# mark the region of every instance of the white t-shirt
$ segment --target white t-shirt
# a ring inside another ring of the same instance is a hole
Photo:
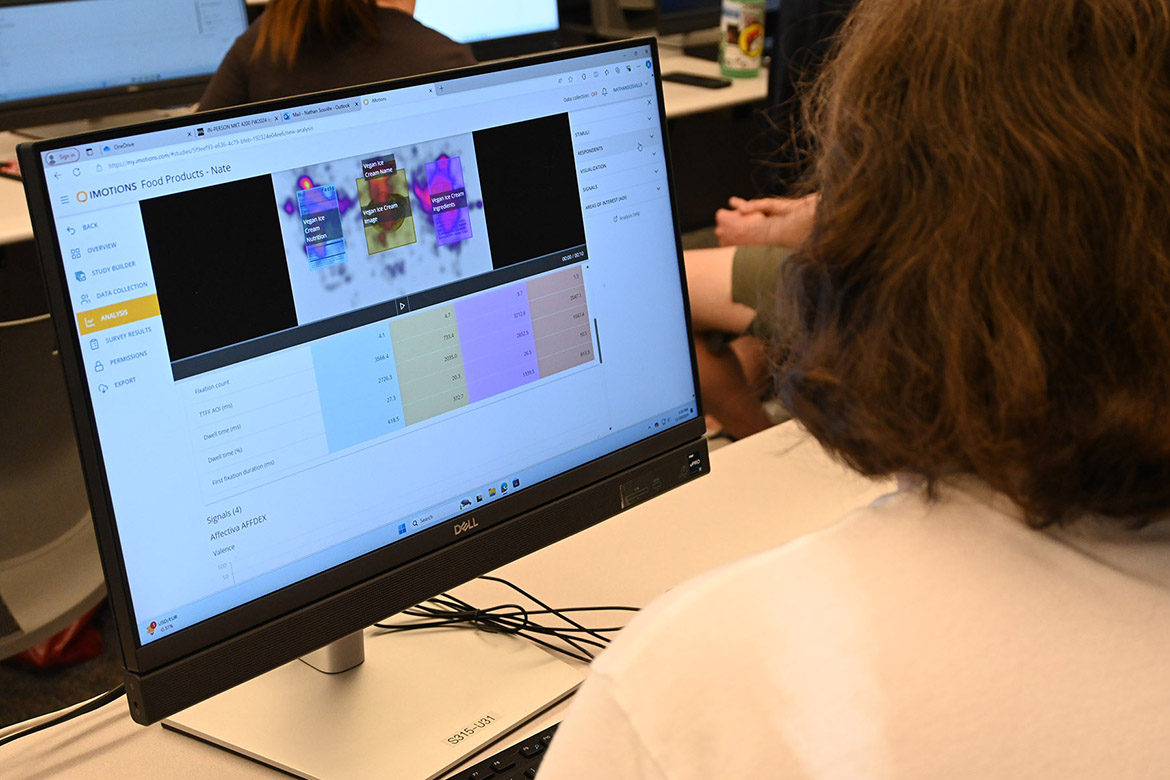
[[[540,770],[539,780],[578,780],[583,777],[707,780],[774,778],[1100,778],[1170,777],[1170,520],[1133,532],[1088,519],[1065,529],[1029,529],[1015,505],[970,479],[944,488],[935,504],[913,491],[891,494],[819,532],[697,578],[667,594],[634,620],[598,660],[574,701]]]

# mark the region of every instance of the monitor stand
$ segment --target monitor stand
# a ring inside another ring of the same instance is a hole
[[[718,27],[665,36],[659,36],[659,41],[662,46],[680,50],[685,56],[718,62],[720,58],[720,39]]]
[[[467,629],[446,628],[379,635],[377,628],[365,631],[365,659],[362,663],[362,631],[190,708],[164,721],[166,726],[301,777],[322,780],[362,777],[397,777],[419,780],[434,779],[570,694],[584,677],[585,668],[567,663],[521,638]],[[358,665],[336,674],[318,672],[354,663]]]
[[[714,42],[707,42],[684,45],[682,50],[685,56],[702,59],[713,62],[719,62],[720,58],[720,43],[716,41]]]

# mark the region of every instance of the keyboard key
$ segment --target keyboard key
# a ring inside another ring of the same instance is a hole
[[[557,726],[555,724],[544,731],[501,749],[495,754],[453,775],[449,776],[449,780],[532,780],[536,778],[538,769]]]
[[[509,756],[504,756],[493,760],[489,765],[489,767],[493,772],[500,773],[515,766],[516,763],[513,757]]]

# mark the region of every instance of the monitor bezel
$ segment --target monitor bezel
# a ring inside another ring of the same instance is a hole
[[[69,296],[62,250],[53,225],[45,170],[40,163],[42,152],[194,124],[189,116],[23,144],[18,148],[37,246],[52,311],[65,315],[54,318],[93,517],[131,693],[141,701],[148,679],[165,678],[166,698],[190,704],[203,699],[180,695],[192,685],[216,687],[204,678],[208,673],[220,680],[226,672],[206,663],[207,656],[232,658],[229,664],[254,676],[434,594],[408,588],[386,588],[385,582],[398,574],[412,581],[416,564],[450,566],[451,574],[434,578],[448,588],[610,516],[626,507],[620,499],[614,511],[588,513],[550,527],[521,521],[553,510],[567,500],[580,501],[592,491],[602,491],[610,503],[629,475],[651,467],[672,452],[671,469],[692,452],[701,453],[701,474],[706,470],[703,420],[677,211],[672,197],[673,227],[697,412],[694,418],[494,502],[476,514],[480,529],[454,541],[451,529],[466,517],[462,515],[142,646],[131,610],[130,591],[86,377],[80,369],[83,353]],[[198,123],[208,123],[367,93],[426,84],[646,46],[653,61],[660,123],[666,126],[658,52],[654,38],[640,38],[568,49],[429,74],[200,113]],[[449,564],[486,533],[510,539],[521,526],[533,544],[506,550],[503,557],[480,556],[485,567],[472,574],[467,567]],[[357,608],[370,593],[411,593],[408,601],[379,601],[377,609]],[[132,706],[134,717],[150,723],[176,710],[141,703],[141,713]],[[669,143],[663,138],[669,192],[676,192]],[[326,637],[304,624],[307,613],[320,623],[328,616]],[[546,539],[535,532],[538,528],[558,528],[554,539]],[[239,679],[219,687],[219,691],[243,681]],[[190,671],[206,666],[203,677]],[[175,679],[175,669],[189,670]]]
[[[559,26],[551,30],[494,38],[488,38],[468,43],[476,60],[481,63],[487,63],[495,60],[549,51],[560,48],[562,44],[562,30]]]
[[[199,99],[218,67],[217,63],[209,72],[152,82],[76,91],[10,101],[0,101],[0,130],[10,130],[121,115],[142,111],[173,108],[193,104]],[[44,5],[58,4],[70,0],[15,0],[0,4],[5,6]],[[241,18],[245,24],[241,34],[248,24],[245,0],[238,0]]]

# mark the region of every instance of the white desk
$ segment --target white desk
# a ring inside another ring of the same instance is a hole
[[[671,119],[765,100],[767,96],[767,70],[761,69],[756,77],[731,79],[731,87],[713,89],[668,82],[663,82],[663,95],[667,118]],[[721,77],[720,65],[712,61],[686,56],[676,51],[660,48],[660,65],[662,74],[681,71],[704,76]]]
[[[748,79],[735,79],[731,87],[716,90],[667,82],[663,86],[664,100],[668,119],[764,100],[767,92],[767,77],[761,70],[761,75]],[[19,182],[0,178],[0,246],[32,239],[33,235],[22,186]],[[719,76],[719,66],[715,63],[664,50],[661,54],[662,72],[682,71],[712,76]],[[15,145],[23,140],[10,133],[0,132],[0,159],[11,159],[15,157]]]
[[[0,177],[0,246],[31,240],[33,235],[22,184],[14,180]],[[0,159],[15,159],[15,145],[22,139],[9,132],[0,132]]]
[[[565,606],[603,603],[641,605],[693,574],[771,547],[818,528],[891,489],[891,484],[866,481],[828,459],[815,443],[789,422],[713,453],[711,474],[507,566],[497,572],[551,603]],[[36,780],[67,778],[117,778],[126,780],[251,778],[273,780],[286,775],[157,726],[143,728],[131,722],[123,699],[95,713],[23,739],[0,750],[0,776]],[[457,592],[474,604],[498,603],[499,592],[483,582],[466,585]],[[555,709],[524,729],[530,734],[561,717]],[[524,735],[519,732],[503,740],[507,745]],[[367,641],[393,641],[393,637],[373,637]]]

